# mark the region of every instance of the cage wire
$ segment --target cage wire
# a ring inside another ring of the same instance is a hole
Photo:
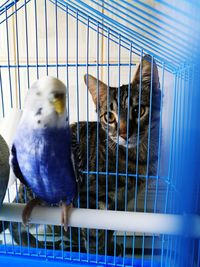
[[[0,236],[0,262],[5,263],[14,261],[32,264],[36,261],[42,264],[47,258],[49,264],[70,264],[130,266],[200,266],[199,219],[199,145],[198,141],[199,131],[198,115],[199,83],[198,49],[199,39],[199,5],[197,1],[159,1],[73,0],[23,0],[13,1],[1,1],[0,8],[0,131],[10,146],[20,116],[27,90],[36,79],[46,75],[55,76],[63,81],[67,88],[67,106],[70,124],[76,123],[75,129],[78,143],[84,147],[84,184],[81,188],[75,211],[71,216],[69,231],[65,233],[59,221],[59,209],[54,207],[37,208],[30,224],[25,228],[21,222],[21,213],[25,203],[33,197],[33,193],[11,176],[3,207],[0,212],[1,223],[3,230]],[[145,64],[149,65],[148,100],[146,106],[144,101],[144,72]],[[143,123],[142,116],[148,112],[146,122],[145,157],[140,149]],[[95,77],[96,107],[90,92],[91,83],[89,74]],[[104,85],[107,111],[102,115],[101,95],[102,91],[102,81]],[[131,145],[129,138],[133,133],[131,115],[137,118],[135,129],[135,145]],[[111,137],[113,126],[112,118],[115,123],[116,135]],[[117,106],[114,116],[110,110],[113,105]],[[137,91],[137,102],[133,103],[133,94]],[[113,87],[116,93],[114,100],[112,98]],[[122,98],[125,90],[127,91],[126,99]],[[154,89],[156,83],[160,93]],[[122,134],[121,122],[125,129]],[[122,101],[126,103],[125,112]],[[156,102],[159,107],[156,113]],[[81,136],[84,127],[84,138]],[[102,129],[102,119],[105,125]],[[92,158],[92,148],[95,152]],[[146,161],[141,163],[144,156]]]

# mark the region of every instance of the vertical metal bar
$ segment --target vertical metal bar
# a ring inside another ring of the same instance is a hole
[[[117,210],[118,206],[118,201],[117,203],[118,197],[118,173],[119,155],[119,138],[120,120],[120,79],[121,71],[120,66],[121,48],[121,37],[119,34],[118,41],[118,94],[117,98],[118,104],[118,116],[117,133],[117,141],[116,158],[116,175],[115,192],[115,210]]]
[[[87,120],[86,124],[87,130],[87,141],[86,139],[87,145],[87,163],[86,161],[87,169],[87,182],[86,180],[87,186],[87,208],[89,208],[89,171],[89,122],[89,100],[88,83],[88,73],[89,55],[89,42],[90,38],[89,33],[90,21],[88,17],[87,24],[86,42],[86,78],[87,76],[86,83],[87,88],[86,95],[86,112]],[[89,250],[90,246],[89,237],[89,229],[87,229],[87,249],[86,247],[87,253],[87,261],[89,261]]]
[[[38,243],[38,224],[35,224],[36,234],[36,239],[35,237],[36,241],[36,251],[38,256],[39,256]],[[27,189],[25,185],[23,185],[24,202],[25,203],[29,202],[27,200]],[[29,235],[30,231],[29,226],[28,225],[27,228],[27,238],[30,245]],[[20,230],[21,228],[21,223],[20,225]],[[21,233],[21,230],[20,231]]]
[[[46,259],[47,257],[47,237],[46,224],[44,226],[44,240],[45,248],[44,249]]]
[[[141,50],[140,57],[140,70],[139,92],[139,99],[138,104],[139,108],[138,113],[138,120],[137,137],[136,155],[136,173],[135,190],[134,208],[134,211],[137,211],[137,203],[138,187],[139,169],[139,152],[140,134],[140,121],[141,105],[142,87],[142,68],[143,50]],[[144,252],[143,249],[145,248],[142,248],[142,257]],[[133,242],[135,242],[135,235],[133,238]],[[143,262],[142,263],[143,265]]]
[[[127,131],[126,146],[126,175],[125,192],[125,211],[127,211],[127,199],[128,187],[127,189],[128,181],[128,165],[129,167],[128,148],[129,133],[130,115],[130,107],[131,89],[131,73],[132,55],[132,43],[130,43],[130,47],[129,64],[129,75],[128,90],[128,99],[127,116],[126,120],[127,122],[127,126],[126,133]]]
[[[165,240],[165,235],[162,235],[161,244],[162,242],[161,247],[161,258],[160,263],[161,261],[161,267],[163,267],[164,261],[164,248],[166,243]]]
[[[135,192],[134,207],[134,211],[137,211],[137,201],[138,185],[138,181],[139,175],[138,171],[139,167],[139,152],[140,134],[140,119],[139,121],[140,115],[141,102],[142,88],[142,66],[143,50],[141,50],[140,53],[140,72],[139,77],[140,75],[139,84],[139,99],[138,104],[139,108],[138,113],[138,121],[137,134],[137,138],[136,155],[136,175],[135,180],[136,178],[135,185]],[[134,253],[135,241],[135,235],[133,235],[132,248],[133,246],[132,255],[132,264],[134,264],[135,252]]]
[[[59,77],[58,64],[58,13],[57,0],[55,0],[55,25],[56,41],[55,39],[56,43],[56,75],[57,79]]]
[[[7,53],[8,69],[9,80],[10,92],[10,107],[13,108],[13,103],[12,88],[11,76],[10,61],[10,54],[9,39],[8,23],[8,21],[7,8],[5,12],[6,14],[6,32],[7,48]]]
[[[177,102],[178,98],[177,97],[179,85],[179,77],[176,73],[175,77],[174,88],[173,93],[174,91],[174,97],[172,121],[172,128],[170,140],[170,147],[169,160],[167,180],[167,186],[166,195],[164,212],[166,213],[168,207],[168,212],[170,212],[170,206],[169,187],[172,174],[173,164],[174,158],[173,154],[174,150],[175,139],[176,139],[175,133],[177,125],[175,122],[177,121],[176,116],[177,118],[178,107]],[[167,253],[166,255],[165,262],[168,262],[169,252],[171,244],[171,240],[169,236],[168,237],[168,244]],[[162,261],[162,258],[161,259]]]
[[[38,244],[38,235],[39,237],[38,232],[38,224],[35,224],[36,232],[36,247],[37,255],[39,255]]]
[[[30,230],[29,225],[26,226],[27,230],[27,234],[28,246],[28,252],[30,256],[30,237],[29,239]],[[25,203],[27,203],[27,192],[26,187],[27,186],[23,185],[23,192]],[[19,233],[21,233],[21,223],[18,223]],[[36,238],[36,246],[37,244],[37,236]]]
[[[68,124],[70,124],[70,107],[69,86],[69,70],[68,66],[69,60],[69,38],[68,34],[69,30],[69,25],[68,12],[68,8],[66,5],[66,88],[67,104],[68,120]]]
[[[109,116],[109,105],[110,99],[109,95],[110,77],[110,32],[108,28],[107,37],[107,77],[108,81],[107,88],[107,116]],[[106,136],[106,209],[108,209],[108,183],[109,175],[108,177],[109,167],[108,169],[109,163],[109,123],[107,123]],[[107,245],[108,239],[108,232],[109,231],[105,230],[105,265],[107,262],[107,255],[108,243]]]
[[[192,96],[194,94],[195,86],[194,80],[195,74],[195,66],[192,66],[189,71],[189,72],[188,76],[189,74],[188,81],[188,88],[189,86],[188,90],[190,90],[190,92],[188,98],[188,102],[190,105],[188,112],[188,114],[191,114],[190,116],[192,116]],[[189,118],[188,117],[188,121],[187,121],[189,129],[191,128],[191,121],[193,121]],[[189,137],[188,135],[188,139],[189,141]],[[189,79],[190,78],[191,76],[191,79]]]
[[[44,3],[44,9],[45,25],[45,45],[46,61],[46,74],[48,77],[48,22],[47,17],[48,19],[47,8],[47,0],[45,0]]]
[[[132,262],[132,266],[134,266],[133,263],[134,265],[135,255],[135,234],[133,234],[132,239],[132,256],[131,254]]]
[[[176,131],[175,140],[176,148],[175,152],[176,160],[172,165],[173,166],[172,171],[172,177],[173,185],[176,186],[177,186],[177,179],[179,171],[181,167],[181,159],[180,154],[182,151],[182,149],[181,148],[184,141],[184,123],[183,119],[185,119],[184,117],[183,102],[185,98],[185,89],[184,85],[183,80],[185,77],[185,71],[179,73],[180,86],[180,90],[178,90],[177,95],[177,106],[176,119],[175,124],[177,129]],[[176,208],[175,204],[174,197],[173,195],[172,204],[172,211],[176,212]],[[182,181],[179,181],[179,185],[181,182]]]
[[[29,68],[29,50],[28,35],[28,29],[27,14],[27,0],[23,1],[25,2],[24,6],[25,22],[25,34],[26,50],[26,63],[27,67],[26,65],[27,71],[27,84],[29,89],[30,87],[30,83]]]
[[[184,150],[184,142],[185,144],[187,140],[186,139],[187,137],[185,133],[185,129],[188,129],[188,121],[190,120],[188,110],[189,105],[188,102],[188,97],[189,99],[188,93],[187,82],[188,78],[187,71],[186,69],[182,71],[181,70],[181,75],[182,87],[180,91],[179,97],[180,99],[180,108],[179,112],[180,112],[178,123],[179,123],[179,138],[178,138],[180,146],[179,151],[178,164],[176,164],[177,172],[178,174],[179,172],[179,170],[184,169],[183,162],[181,159],[180,155],[182,155],[187,152],[185,151]],[[177,175],[175,175],[173,184],[177,189],[180,182],[182,183]],[[176,203],[176,201],[174,201],[175,205],[173,212],[178,212],[180,211],[180,207]],[[187,117],[187,120],[184,119]]]
[[[63,226],[58,227],[60,228],[61,238],[61,258],[64,259],[64,247],[63,234]],[[71,226],[69,230],[70,232],[71,228]],[[71,253],[70,254],[71,256]]]
[[[19,195],[18,191],[17,180],[15,180],[15,184],[16,196],[16,202],[19,203]]]
[[[29,225],[26,226],[27,230],[27,234],[28,246],[28,251],[30,255],[30,246],[29,231]],[[23,188],[24,202],[27,203],[27,191],[25,185],[23,185],[22,184]],[[18,223],[19,235],[21,232],[21,223]]]
[[[17,225],[18,229],[17,227],[19,238],[19,247],[20,249],[19,254],[22,255],[22,247],[21,232],[21,224],[19,223],[17,223]],[[11,228],[12,241],[13,251],[15,255],[15,248],[13,236],[13,228],[11,222],[10,223],[10,227],[11,225],[10,230]]]
[[[180,162],[179,171],[185,169],[184,163],[183,159],[181,162],[180,159],[183,158],[179,155],[186,155],[188,152],[186,148],[185,144],[189,144],[191,139],[191,130],[187,129],[192,129],[191,125],[193,121],[193,117],[192,108],[193,103],[192,99],[194,92],[194,87],[193,89],[194,84],[191,80],[192,76],[191,72],[191,68],[184,69],[186,70],[181,71],[181,77],[183,85],[180,91],[181,105],[180,112],[182,117],[179,123],[180,133],[181,138],[180,147],[180,152],[178,156],[180,156],[178,158]],[[194,266],[195,253],[194,251],[195,247],[195,243],[194,239],[193,239],[188,247],[192,248],[190,253],[191,257],[188,257],[188,265]],[[181,175],[181,177],[176,177],[180,179],[175,180],[175,187],[176,185],[177,189],[181,182],[181,187],[178,188],[183,188],[184,178],[183,180]],[[193,190],[194,190],[193,194],[196,195],[194,201],[194,203],[196,199],[198,202],[198,196],[194,186]],[[193,206],[193,211],[190,212],[197,213],[198,211],[198,206],[195,210],[195,206],[195,202]],[[178,204],[177,207],[177,211],[174,212],[180,212],[180,202],[178,207]],[[195,175],[194,174],[194,173],[191,167],[191,176]],[[188,201],[188,196],[186,193],[186,198]],[[182,207],[186,205],[182,203]],[[186,242],[185,238],[182,242]],[[193,76],[194,74],[194,68],[193,70]]]
[[[146,183],[145,188],[146,186],[144,201],[144,212],[146,212],[147,208],[147,199],[148,189],[149,171],[149,163],[150,151],[150,147],[151,129],[151,124],[152,106],[152,96],[153,78],[154,78],[153,76],[154,70],[153,72],[154,66],[154,59],[155,58],[151,57],[151,74],[150,91],[150,96],[149,94],[150,100],[149,116],[148,129],[148,135],[147,152],[147,158],[146,175]],[[142,248],[143,252],[142,257],[142,267],[144,264],[144,256],[145,238],[145,234],[143,234],[142,243]]]
[[[116,169],[115,186],[115,210],[119,209],[118,208],[118,176],[119,154],[119,138],[120,120],[120,82],[121,68],[120,70],[121,62],[121,35],[119,35],[118,38],[118,94],[117,98],[118,104],[118,116],[117,133],[117,139],[116,156]],[[114,264],[116,264],[116,245],[117,241],[116,232],[114,232]]]
[[[19,223],[17,223],[18,227],[19,242],[20,244],[20,254],[22,254],[22,246],[21,231],[21,224]],[[17,180],[15,180],[15,186],[16,196],[15,198],[17,203],[19,203],[19,198],[18,187]],[[14,246],[13,234],[12,236],[12,243]],[[11,225],[11,231],[12,229],[12,223]],[[9,201],[10,203],[10,198]]]
[[[187,68],[180,72],[181,87],[179,91],[179,106],[177,122],[176,122],[178,130],[178,140],[176,143],[177,148],[178,146],[177,160],[176,167],[175,165],[176,172],[174,176],[174,180],[173,184],[175,185],[175,188],[183,188],[183,179],[181,179],[180,174],[179,176],[180,170],[184,169],[184,162],[180,159],[182,159],[181,155],[183,155],[187,153],[184,148],[185,148],[184,144],[188,143],[190,137],[187,133],[187,129],[189,129],[191,120],[193,119],[190,117],[190,105],[192,105],[193,104],[189,102],[191,95],[192,97],[192,90],[191,83],[189,83],[189,75],[190,69]],[[176,201],[176,196],[174,193],[174,201],[173,199],[174,205],[173,212],[178,213],[180,212],[180,203]],[[175,243],[174,247],[175,255],[179,252],[176,243]],[[188,263],[185,264],[190,265],[188,257]],[[171,251],[170,258],[171,259],[172,255],[171,257],[172,252]],[[192,247],[192,240],[191,243],[190,247]],[[189,255],[192,255],[192,251],[190,252],[191,254]],[[190,257],[191,261],[193,257]],[[181,246],[178,248],[181,249]],[[185,240],[182,241],[185,242]]]
[[[3,237],[4,251],[6,255],[7,253],[7,243],[6,239],[5,228],[4,221],[2,221],[2,227],[3,233]],[[9,189],[6,190],[9,191]]]
[[[163,266],[163,263],[165,267],[165,265],[168,266],[167,263],[168,265],[168,257],[169,253],[170,241],[170,237],[171,236],[167,235],[167,242],[166,253],[164,262],[162,258],[161,261],[162,259],[161,263],[162,265],[160,266]]]
[[[52,234],[53,248],[53,258],[55,258],[55,226],[54,225],[50,226],[52,227]]]
[[[36,0],[34,0],[34,7],[35,23],[35,47],[36,51],[35,49],[36,55],[36,75],[37,79],[39,79],[39,75],[38,60],[38,30],[37,15],[37,7]],[[38,226],[36,223],[35,227],[36,225],[36,247],[37,253],[39,256],[38,243]]]
[[[1,96],[2,110],[2,116],[4,117],[5,116],[4,101],[4,97],[2,85],[2,81],[1,70],[1,66],[0,69],[0,88]]]
[[[39,78],[39,74],[38,63],[38,30],[37,15],[37,7],[36,0],[34,0],[34,7],[35,23],[35,37],[36,53],[36,75],[37,79]]]
[[[179,73],[180,87],[177,93],[177,108],[175,126],[176,124],[176,130],[175,141],[174,141],[176,145],[175,155],[176,159],[173,163],[172,173],[172,177],[173,185],[177,188],[181,188],[179,187],[182,183],[182,181],[176,178],[180,178],[179,176],[180,170],[182,167],[181,157],[180,155],[184,153],[182,147],[183,147],[184,137],[185,136],[184,131],[185,110],[184,108],[188,107],[183,103],[185,102],[186,94],[185,90],[186,90],[184,81],[185,79],[185,71]],[[172,252],[173,254],[177,252],[178,252],[178,250],[176,242],[176,237],[172,237],[172,240],[170,249],[169,260],[169,264],[171,264],[172,258]],[[175,202],[176,197],[175,195],[176,193],[175,191],[171,198],[171,212],[180,212],[180,205],[177,205],[176,200]]]
[[[70,239],[69,243],[70,241],[70,261],[72,258],[72,231],[71,227],[69,227]],[[63,232],[63,229],[62,230]],[[64,255],[64,252],[63,253]]]
[[[4,221],[2,221],[2,227],[3,233],[3,237],[4,251],[6,255],[7,253],[7,244],[6,239],[5,228]]]
[[[98,197],[99,189],[98,185],[99,181],[99,120],[100,116],[99,111],[100,105],[99,88],[99,22],[97,25],[96,46],[96,50],[97,71],[97,92],[97,142],[96,147],[97,151],[96,158],[96,206],[97,210],[99,208],[98,205],[99,204],[98,201],[99,201]],[[96,229],[96,264],[98,261],[98,229]]]
[[[127,131],[126,144],[126,173],[125,190],[125,194],[124,199],[125,197],[125,203],[124,210],[127,211],[128,192],[128,178],[130,179],[135,179],[131,177],[131,178],[128,177],[128,172],[129,160],[128,156],[129,156],[128,152],[129,146],[128,148],[129,132],[130,112],[130,108],[131,88],[131,72],[132,54],[132,43],[130,43],[130,47],[129,64],[129,71],[128,80],[129,78],[128,85],[128,99],[127,116],[126,120],[127,124],[127,126],[126,133]],[[123,243],[124,243],[123,260],[123,265],[125,265],[126,249],[126,231],[124,234],[124,238]]]
[[[87,126],[87,164],[86,162],[87,166],[87,208],[89,208],[89,173],[88,175],[89,169],[89,127],[88,123],[89,119],[89,102],[88,85],[88,72],[89,54],[89,19],[88,17],[87,24],[86,42],[86,78],[87,76],[86,83],[87,88],[86,97],[86,106]]]
[[[181,244],[181,238],[179,237],[174,237],[175,241],[175,245],[174,248],[175,246],[175,251],[173,253],[173,258],[171,263],[171,267],[174,263],[177,264],[179,260],[178,257],[178,253],[180,250],[181,246],[180,242]],[[176,266],[181,266],[180,264]],[[193,266],[192,264],[191,266]]]
[[[141,104],[142,86],[142,67],[143,50],[141,50],[140,57],[140,74],[139,91],[139,99],[138,103],[139,107],[138,114],[138,121],[137,138],[137,144],[136,151],[137,149],[136,156],[136,175],[135,192],[134,210],[135,211],[137,211],[137,198],[138,188],[138,184],[139,172],[138,174],[139,168],[139,152],[140,134],[140,119],[139,121],[141,110]]]
[[[151,57],[151,75],[150,92],[150,101],[149,118],[148,135],[147,155],[147,159],[146,176],[146,184],[145,197],[144,208],[144,212],[146,212],[147,208],[147,201],[148,189],[149,171],[150,152],[150,147],[151,131],[151,127],[152,109],[152,96],[153,82],[154,76],[153,78],[154,68],[154,59],[155,58]]]
[[[78,66],[79,60],[79,52],[78,54],[79,47],[78,43],[79,39],[79,33],[78,35],[79,26],[78,22],[79,20],[78,15],[79,17],[78,11],[77,9],[76,16],[76,97],[77,113],[77,139],[78,143],[80,142],[80,138],[79,134],[80,136],[79,121],[79,78],[78,80],[79,74]]]
[[[171,168],[173,156],[174,142],[173,143],[174,138],[175,126],[176,128],[175,122],[176,112],[175,112],[177,107],[176,106],[177,97],[178,87],[178,76],[179,75],[175,74],[174,81],[174,88],[173,93],[174,91],[173,102],[172,117],[172,121],[171,125],[172,125],[170,140],[170,144],[169,161],[168,169],[167,180],[167,188],[166,193],[165,206],[164,211],[166,214],[167,210],[168,202],[169,188],[169,184],[171,173]]]
[[[164,91],[164,82],[165,66],[163,62],[162,67],[162,82],[161,89],[160,106],[160,114],[159,131],[158,149],[158,160],[157,167],[156,184],[156,191],[154,203],[154,214],[156,211],[157,206],[158,188],[158,184],[160,172],[161,162],[161,155],[162,133],[162,125],[163,107],[163,100],[162,102]]]
[[[15,1],[15,17],[16,21],[15,25],[16,37],[16,52],[17,68],[18,84],[18,94],[19,100],[18,98],[19,105],[20,110],[21,108],[21,94],[20,81],[20,77],[19,62],[19,49],[18,34],[18,23],[17,8],[17,4]]]
[[[181,160],[180,154],[182,143],[182,141],[184,133],[183,133],[181,128],[183,124],[182,123],[182,110],[181,112],[182,106],[182,102],[184,94],[183,81],[182,77],[182,73],[179,73],[179,88],[177,94],[177,103],[176,101],[177,110],[175,118],[175,123],[174,127],[176,127],[174,138],[174,144],[176,144],[176,148],[174,152],[175,160],[173,160],[171,167],[171,180],[175,186],[177,185],[177,181],[176,177],[178,176],[180,168],[180,164]],[[176,208],[175,198],[175,191],[172,195],[171,193],[170,202],[170,212],[176,212],[177,206]],[[176,238],[172,237],[171,238],[169,253],[169,257],[168,259],[169,265],[171,264],[171,260],[173,248],[173,243],[175,239]]]
[[[9,222],[9,230],[12,236],[13,236],[13,234],[12,224],[13,223]],[[14,246],[13,237],[11,239],[12,249],[13,255],[15,253],[14,248]],[[10,198],[10,192],[9,188],[7,189],[8,195],[8,202],[11,203]]]
[[[79,71],[78,67],[79,61],[79,32],[78,34],[79,28],[79,14],[77,9],[76,14],[76,97],[77,115],[77,142],[80,143],[80,136],[79,113],[79,103],[80,105],[79,98]],[[81,249],[80,238],[81,240],[80,233],[80,228],[78,228],[78,239],[79,257],[79,261],[81,258],[81,252],[80,254]],[[78,207],[80,207],[80,196],[79,194],[78,201]]]
[[[27,234],[28,248],[28,254],[30,255],[31,254],[30,251],[30,237],[29,239],[30,229],[28,224],[26,228],[27,228]]]
[[[180,167],[181,161],[180,154],[184,133],[181,128],[182,127],[183,127],[183,115],[181,109],[182,111],[182,100],[183,102],[185,92],[184,92],[182,72],[180,73],[179,71],[179,88],[177,94],[177,103],[176,101],[177,110],[175,119],[175,123],[176,129],[174,143],[176,144],[176,148],[174,152],[175,156],[175,161],[172,162],[171,173],[172,173],[171,178],[171,180],[174,186],[177,186],[177,178],[179,174]],[[171,200],[171,212],[176,212],[176,209],[175,194],[173,194],[170,200]],[[183,181],[179,181],[179,186],[182,182]]]
[[[157,207],[158,188],[158,184],[160,172],[161,154],[161,147],[162,129],[162,119],[163,103],[162,99],[164,88],[164,62],[162,65],[162,81],[161,90],[160,107],[160,114],[159,131],[158,149],[158,161],[157,166],[156,183],[156,189],[154,203],[154,213],[156,213]],[[154,257],[154,249],[155,241],[155,237],[153,234],[152,241],[152,246],[151,263],[151,267],[153,267]]]

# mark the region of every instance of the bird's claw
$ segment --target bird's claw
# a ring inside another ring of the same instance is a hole
[[[22,213],[22,222],[25,227],[26,227],[29,222],[30,222],[30,218],[33,208],[37,205],[41,203],[41,200],[37,198],[30,200],[26,205]]]
[[[62,209],[61,218],[61,222],[64,227],[64,229],[67,233],[68,228],[69,214],[70,211],[73,206],[72,205],[72,204],[67,205],[66,203],[62,203]]]
[[[27,209],[25,207],[22,214],[22,222],[25,228],[27,226],[30,221],[30,217],[31,213],[30,215],[28,211],[27,213]]]

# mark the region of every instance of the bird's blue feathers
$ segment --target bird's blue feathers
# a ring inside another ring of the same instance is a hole
[[[18,129],[15,139],[12,153],[13,155],[12,163],[14,171],[18,170],[18,176],[20,170],[20,180],[28,185],[38,197],[49,203],[57,203],[61,201],[68,203],[72,202],[77,193],[77,186],[72,164],[71,159],[71,140],[70,129],[66,127],[62,128],[57,128],[29,129],[27,125],[22,124]]]

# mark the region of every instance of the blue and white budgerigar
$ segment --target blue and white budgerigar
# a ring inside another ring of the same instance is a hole
[[[22,218],[24,224],[27,224],[34,206],[40,204],[42,200],[48,203],[53,204],[61,203],[62,209],[61,221],[66,231],[68,220],[68,214],[73,201],[77,194],[77,184],[78,180],[77,173],[73,168],[71,150],[71,136],[66,107],[66,86],[59,80],[53,77],[46,76],[36,81],[29,90],[25,101],[25,105],[21,119],[16,133],[11,151],[12,153],[11,164],[14,172],[21,182],[31,188],[35,194],[36,198],[28,202],[23,211]]]

